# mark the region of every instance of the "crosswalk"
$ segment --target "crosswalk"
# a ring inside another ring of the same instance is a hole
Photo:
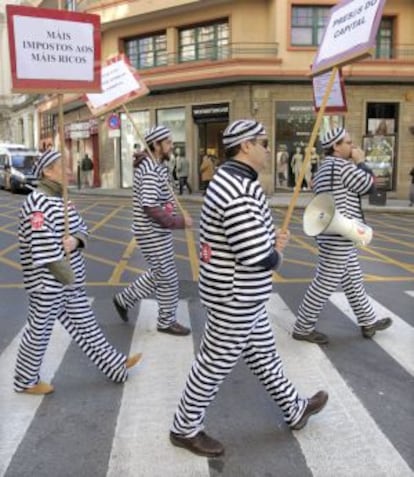
[[[94,475],[112,477],[207,477],[211,476],[236,477],[286,476],[343,477],[353,476],[376,477],[413,477],[413,421],[414,331],[406,316],[400,317],[377,299],[372,302],[379,317],[390,316],[394,322],[393,327],[366,341],[355,332],[352,340],[342,337],[338,330],[337,344],[322,347],[292,340],[290,336],[295,314],[281,293],[273,293],[268,304],[268,312],[287,374],[303,395],[310,395],[319,389],[327,389],[330,395],[328,406],[301,431],[292,433],[287,429],[272,403],[264,402],[261,388],[254,388],[258,401],[245,400],[242,396],[253,395],[248,389],[257,385],[241,362],[228,379],[212,406],[212,423],[207,413],[207,427],[215,437],[222,439],[217,419],[230,423],[231,432],[246,433],[244,441],[234,434],[234,442],[224,442],[227,454],[219,462],[198,457],[169,445],[168,430],[194,356],[197,351],[205,314],[197,299],[180,299],[178,315],[182,323],[193,327],[193,338],[173,337],[156,332],[156,301],[149,299],[141,302],[136,322],[131,325],[130,351],[143,351],[144,359],[141,365],[132,371],[120,394],[120,399],[113,402],[114,422],[112,432],[98,437],[106,444],[101,446],[105,455],[101,460],[107,463],[104,471],[100,468]],[[34,423],[52,418],[47,411],[51,403],[65,413],[65,396],[59,396],[59,387],[54,395],[44,397],[15,394],[12,390],[12,376],[21,330],[4,349],[0,356],[0,476],[15,477],[25,475],[30,465],[19,450],[31,434]],[[50,380],[59,375],[70,345],[70,339],[58,322],[55,327],[42,370],[42,378]],[[78,472],[68,468],[57,470],[60,456],[47,453],[47,441],[38,439],[36,453],[45,453],[32,476],[78,476]],[[249,422],[262,412],[269,423],[270,435],[266,427],[266,442],[258,447],[263,450],[270,442],[272,451],[264,455],[247,442],[264,439],[260,434],[251,436]],[[338,292],[331,295],[330,304],[345,321],[341,325],[353,332],[354,318],[344,295]],[[65,437],[63,433],[53,438],[62,440],[61,447],[68,453],[74,452],[74,459],[90,458],[88,449],[65,449]],[[77,392],[86,401],[96,389],[79,387]],[[99,421],[105,417],[96,411],[96,427],[99,434]],[[414,290],[405,290],[405,295],[414,301]],[[88,414],[94,413],[94,406],[88,406]],[[222,404],[231,402],[231,410]],[[226,399],[220,401],[221,392]],[[88,422],[95,417],[88,415]]]

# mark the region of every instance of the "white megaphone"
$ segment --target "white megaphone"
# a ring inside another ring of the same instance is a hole
[[[373,234],[372,228],[356,219],[350,219],[345,217],[335,209],[335,199],[331,193],[322,193],[315,196],[309,203],[305,209],[303,217],[303,228],[306,235],[311,236],[316,236],[322,233],[327,234],[337,234],[341,235],[345,238],[351,240],[357,246],[366,246],[371,242]]]

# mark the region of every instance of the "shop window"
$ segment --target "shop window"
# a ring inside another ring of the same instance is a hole
[[[76,0],[66,0],[65,3],[65,9],[71,11],[76,11]]]
[[[126,56],[129,58],[131,65],[137,69],[142,69],[155,67],[165,65],[167,64],[167,48],[166,33],[137,38],[128,39],[124,41],[124,48]]]
[[[125,113],[120,114],[121,120],[121,153],[120,176],[120,182],[123,188],[132,187],[133,177],[133,153],[138,150],[143,150],[144,146],[137,136],[136,130],[130,120]],[[148,130],[150,126],[150,116],[149,111],[137,111],[133,112],[129,112],[132,118],[142,137],[147,129]]]
[[[393,43],[394,25],[394,18],[390,17],[384,17],[381,21],[376,40],[375,58],[380,59],[390,59],[394,57]]]
[[[331,7],[311,6],[297,6],[293,5],[291,12],[291,46],[318,46],[320,43],[330,15]]]
[[[210,59],[220,59],[228,57],[229,33],[229,26],[227,20],[214,23],[183,29],[179,31],[179,61],[183,62]]]
[[[275,173],[275,187],[294,187],[300,167],[300,161],[303,161],[305,154],[305,149],[308,145],[316,118],[313,102],[307,101],[278,101],[276,104],[276,133],[275,144],[276,148]],[[343,116],[337,115],[329,115],[322,117],[322,122],[319,130],[320,138],[329,129],[338,126],[344,126]],[[319,141],[316,141],[314,155],[319,157],[317,162],[323,158],[323,151]],[[305,188],[310,186],[304,179],[303,186]],[[312,172],[315,174],[318,163]]]
[[[376,177],[376,184],[378,189],[393,190],[394,188],[395,176],[396,172],[395,170],[398,133],[399,103],[367,103],[366,124],[366,134],[363,138],[363,148],[365,152],[367,165],[371,167]]]

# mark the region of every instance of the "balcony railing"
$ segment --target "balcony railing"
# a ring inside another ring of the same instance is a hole
[[[144,69],[181,64],[189,63],[197,61],[219,61],[232,59],[236,58],[241,59],[273,59],[277,57],[278,53],[278,43],[262,43],[252,42],[250,43],[235,43],[224,45],[210,45],[201,43],[181,46],[179,52],[161,55],[158,51],[156,56],[154,52],[148,52],[140,55],[140,64],[134,66],[140,69]]]
[[[391,48],[376,49],[372,57],[369,58],[369,60],[383,60],[381,61],[391,60],[414,61],[414,44],[398,44],[400,45],[395,45]]]

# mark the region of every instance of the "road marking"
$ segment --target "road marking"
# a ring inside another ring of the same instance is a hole
[[[20,443],[23,439],[44,397],[40,396],[19,394],[13,391],[13,375],[18,348],[23,328],[0,356],[0,383],[1,395],[0,418],[0,476],[4,475]],[[42,379],[48,382],[52,379],[60,365],[71,340],[69,335],[60,324],[56,322],[44,360],[41,371]]]
[[[113,217],[116,216],[119,211],[122,210],[123,206],[118,206],[117,208],[113,209],[111,213],[105,214],[104,218],[96,223],[95,224],[90,230],[91,233],[105,225],[107,225],[108,221]],[[118,229],[121,227],[115,227]]]
[[[391,356],[409,373],[414,376],[414,350],[413,346],[414,340],[414,329],[397,315],[382,305],[374,299],[370,298],[376,314],[379,318],[389,316],[393,321],[392,326],[385,331],[376,333],[372,339],[387,353]],[[330,301],[346,315],[350,319],[355,323],[357,323],[355,316],[348,302],[344,293],[339,292],[331,294]]]
[[[143,351],[143,363],[141,367],[132,371],[124,389],[107,473],[107,477],[134,477],[138,475],[165,476],[167,471],[169,477],[195,476],[200,477],[209,477],[208,459],[193,455],[185,450],[176,448],[170,444],[168,436],[174,413],[184,387],[185,381],[194,357],[193,337],[176,337],[156,332],[157,303],[153,300],[142,300],[140,310],[131,345],[131,352]],[[189,325],[188,305],[180,300],[177,314],[184,325]]]
[[[412,471],[389,440],[382,432],[368,412],[319,346],[293,340],[289,335],[295,321],[295,316],[278,294],[272,294],[268,306],[271,322],[277,338],[278,348],[284,362],[287,376],[309,396],[313,394],[319,389],[328,389],[330,396],[327,407],[319,414],[311,419],[308,426],[299,432],[294,432],[313,477],[339,476],[343,477],[349,475],[349,462],[359,475],[382,477],[391,476],[412,477]]]
[[[130,241],[125,250],[123,254],[122,258],[119,262],[115,267],[109,280],[108,283],[112,285],[114,284],[118,284],[122,275],[126,268],[136,246],[136,241],[134,236]]]

